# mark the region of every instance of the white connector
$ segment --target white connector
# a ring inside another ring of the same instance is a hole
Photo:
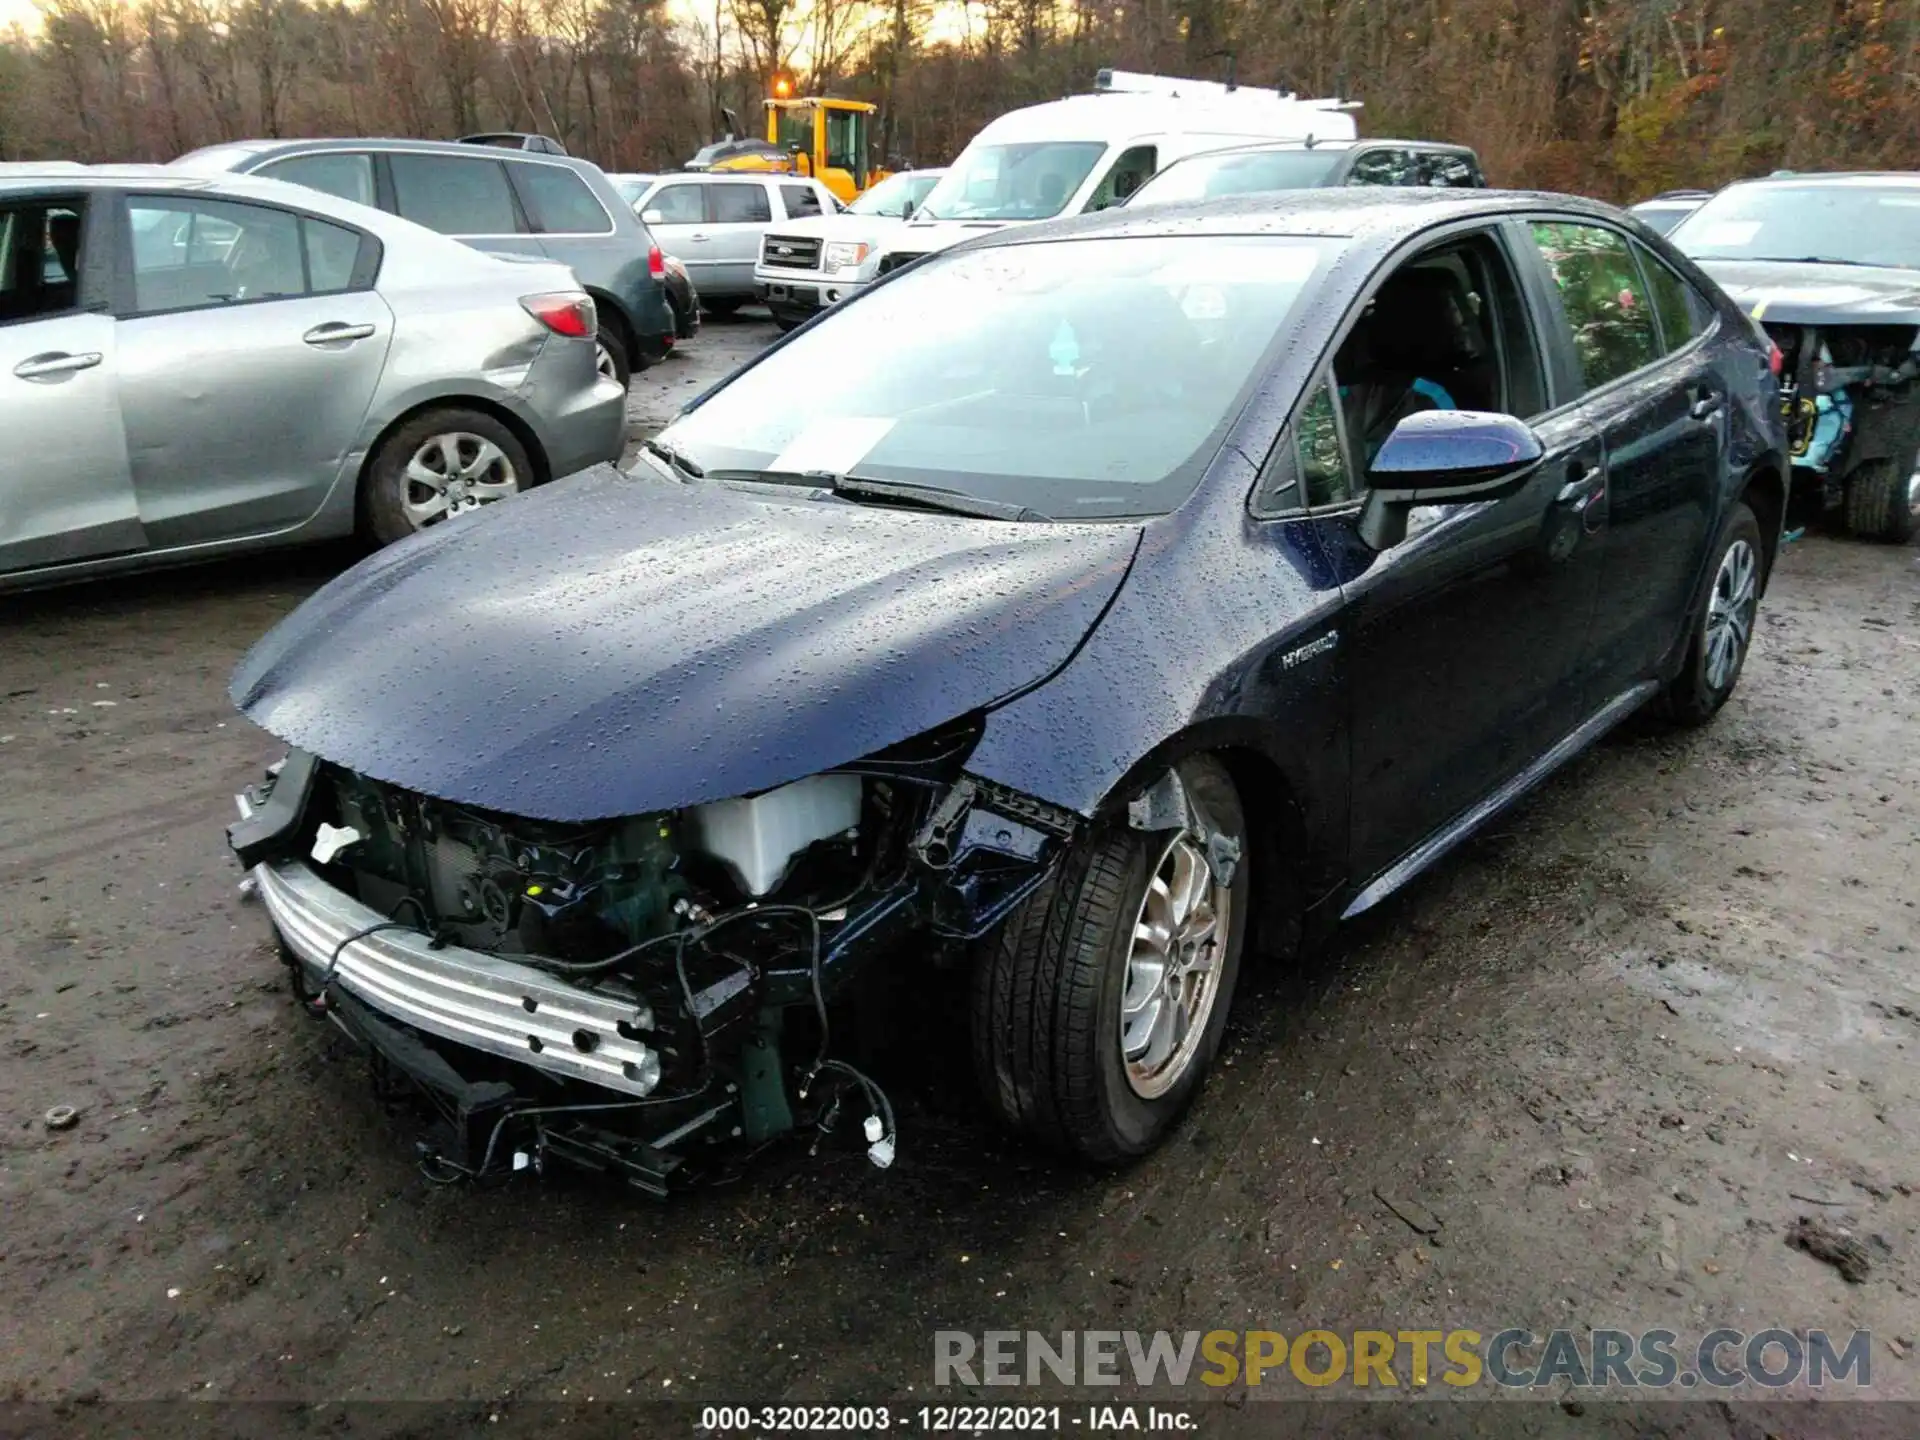
[[[878,1168],[885,1169],[891,1166],[895,1157],[895,1142],[893,1137],[887,1134],[881,1118],[877,1115],[869,1115],[864,1122],[864,1134],[869,1143],[868,1153],[871,1163]]]

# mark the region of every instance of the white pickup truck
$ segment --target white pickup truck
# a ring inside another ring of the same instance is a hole
[[[754,295],[766,304],[783,331],[793,329],[817,312],[856,292],[873,278],[886,236],[903,226],[945,172],[939,168],[899,172],[860,195],[841,213],[779,223],[765,232],[754,274]]]

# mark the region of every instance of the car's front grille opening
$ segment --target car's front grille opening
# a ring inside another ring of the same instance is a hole
[[[822,246],[821,240],[816,237],[769,235],[763,240],[762,263],[769,267],[809,270],[818,268]]]

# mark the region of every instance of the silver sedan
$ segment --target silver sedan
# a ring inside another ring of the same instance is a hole
[[[495,258],[391,215],[286,183],[240,177],[198,178],[158,168],[8,167],[0,173],[0,492],[0,591],[350,534],[385,544],[551,478],[619,456],[625,437],[624,392],[596,370],[594,303],[563,265]]]

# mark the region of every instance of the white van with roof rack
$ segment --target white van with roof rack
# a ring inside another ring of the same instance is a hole
[[[1351,140],[1358,135],[1352,113],[1360,103],[1336,99],[1302,99],[1293,93],[1215,82],[1102,69],[1091,92],[1003,114],[981,130],[930,193],[911,222],[891,238],[876,270],[881,274],[988,230],[1107,208],[1122,201],[1159,169],[1187,155],[1263,140]]]

